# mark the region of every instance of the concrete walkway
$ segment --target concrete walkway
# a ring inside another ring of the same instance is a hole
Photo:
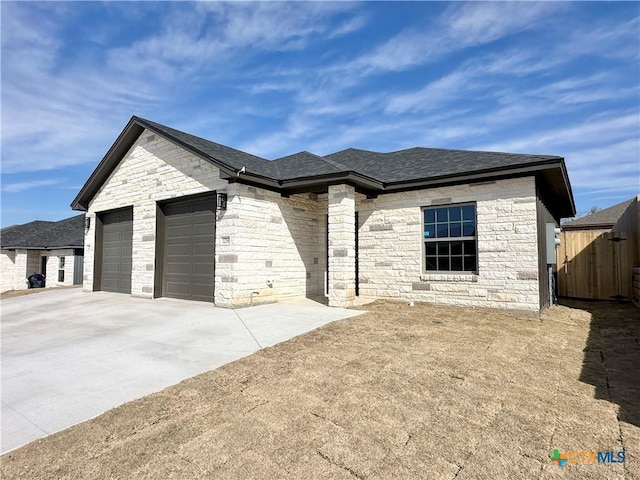
[[[333,321],[356,315],[362,312],[327,307],[311,301],[271,304],[236,310],[216,308],[209,304],[166,299],[148,300],[104,292],[87,293],[74,289],[45,292],[2,300],[0,304],[2,360],[1,397],[1,453],[98,415],[121,404],[157,391],[200,373],[210,370]]]

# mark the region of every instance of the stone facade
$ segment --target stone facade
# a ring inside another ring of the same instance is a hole
[[[2,282],[1,286],[2,292],[12,290],[20,290],[28,288],[27,278],[34,273],[43,273],[41,270],[41,257],[47,257],[46,268],[46,288],[73,285],[75,258],[75,253],[73,249],[59,250],[29,250],[19,249],[17,250],[2,250],[0,257],[0,262]],[[58,281],[59,257],[65,257],[64,274],[64,279],[62,282]]]
[[[93,290],[96,213],[133,206],[133,245],[132,296],[154,298],[156,251],[156,202],[207,192],[228,193],[227,209],[216,213],[215,305],[233,307],[299,297],[322,297],[327,289],[331,306],[350,306],[356,300],[355,281],[355,211],[359,216],[358,234],[359,292],[361,300],[389,298],[482,307],[512,308],[539,311],[539,295],[535,181],[533,177],[384,194],[369,200],[347,185],[330,186],[327,195],[301,194],[284,197],[279,193],[222,179],[216,167],[155,134],[144,131],[90,203],[87,214],[92,220],[85,241],[84,290]],[[424,272],[422,207],[468,202],[476,204],[477,219],[478,272],[466,274],[436,274]]]
[[[156,201],[191,195],[209,191],[227,191],[228,182],[219,179],[219,170],[209,163],[193,155],[167,140],[145,131],[139,137],[90,203],[87,214],[91,219],[90,227],[85,236],[85,253],[83,290],[93,291],[94,256],[96,220],[96,213],[126,207],[133,206],[132,296],[153,298],[154,284],[156,217]],[[220,294],[220,303],[225,305],[225,299],[231,297],[224,283],[216,287],[216,299]],[[219,232],[225,230],[224,219],[219,219],[216,226]]]
[[[211,191],[228,193],[227,209],[216,213],[215,305],[229,307],[276,301],[280,299],[303,296],[316,297],[322,295],[323,279],[323,244],[319,241],[320,203],[313,194],[296,195],[286,198],[277,193],[220,179],[219,169],[168,141],[144,131],[91,202],[87,214],[91,219],[91,226],[85,238],[84,291],[93,291],[93,283],[96,213],[133,205],[132,295],[153,299],[156,249],[156,202]]]
[[[46,287],[70,286],[73,285],[74,273],[74,268],[75,264],[74,259],[74,250],[70,249],[64,250],[53,250],[44,252],[40,252],[42,256],[48,256],[47,260],[46,269],[47,273],[46,278]],[[64,277],[62,281],[59,280],[60,260],[64,256]]]
[[[329,306],[341,307],[353,305],[355,298],[355,212],[356,203],[354,187],[346,185],[329,186],[328,193],[328,231],[329,267],[328,271],[329,279]]]
[[[0,253],[0,292],[10,291],[16,289],[15,281],[16,261],[16,250],[6,250],[2,249]]]
[[[320,297],[323,293],[323,245],[320,234],[321,214],[316,196],[312,194],[294,195],[287,199],[278,193],[240,184],[231,184],[229,188],[228,208],[222,215],[226,222],[225,228],[216,231],[216,292],[219,285],[226,285],[226,293],[230,294],[223,304],[227,306],[245,306],[250,304],[265,303],[295,297]],[[216,294],[216,304],[220,300]]]
[[[356,207],[359,212],[359,258],[360,272],[359,283],[360,297],[364,299],[391,298],[468,306],[508,308],[539,311],[538,261],[536,227],[536,194],[534,177],[519,179],[502,180],[483,184],[444,187],[383,195],[369,201],[359,194]],[[462,203],[475,202],[477,218],[478,274],[425,273],[424,259],[422,207]]]

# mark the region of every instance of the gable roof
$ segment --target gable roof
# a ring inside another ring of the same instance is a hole
[[[514,154],[490,152],[415,147],[408,149],[387,153],[374,152],[352,148],[328,155],[326,158],[340,162],[349,168],[355,169],[372,177],[382,180],[386,183],[395,183],[425,178],[435,178],[473,172],[488,171],[560,160],[558,156]]]
[[[291,155],[274,160],[270,162],[276,166],[278,173],[280,179],[290,179],[310,177],[321,175],[333,174],[348,171],[347,167],[329,159],[311,153],[306,151],[302,151]]]
[[[609,229],[613,227],[631,204],[635,201],[635,197],[607,208],[595,212],[591,214],[568,222],[562,225],[564,229],[587,229],[592,228]]]
[[[48,250],[56,248],[83,248],[84,244],[84,214],[82,214],[56,222],[44,221],[35,221],[24,224],[7,227],[0,229],[0,246],[4,249],[31,249]]]
[[[261,186],[287,195],[304,191],[323,192],[330,184],[347,183],[372,196],[388,192],[450,184],[475,182],[515,176],[535,175],[553,199],[557,218],[575,215],[575,207],[564,159],[558,156],[469,151],[418,147],[387,153],[367,151],[352,148],[324,156],[320,156],[304,151],[272,161],[229,147],[144,119],[133,116],[73,201],[72,208],[86,211],[92,198],[145,129],[160,136],[218,167],[222,179]]]

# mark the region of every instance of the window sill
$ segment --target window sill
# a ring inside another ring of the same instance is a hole
[[[470,272],[459,272],[441,273],[431,272],[429,273],[424,273],[420,275],[420,280],[423,281],[455,282],[467,282],[478,283],[478,274]]]

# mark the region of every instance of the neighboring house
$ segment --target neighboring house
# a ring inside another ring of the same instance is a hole
[[[305,152],[270,161],[133,116],[72,203],[72,208],[85,211],[89,222],[85,243],[84,291],[108,290],[145,298],[167,297],[212,301],[218,306],[233,307],[297,297],[327,298],[330,306],[352,306],[356,300],[383,298],[538,311],[548,305],[549,291],[545,225],[576,214],[564,161],[562,157],[416,148],[389,153],[349,149],[322,157]]]
[[[632,299],[640,304],[640,194],[631,199],[563,224],[562,244],[560,248],[558,262],[558,279],[560,295],[574,298],[597,299]]]
[[[36,272],[45,275],[46,287],[50,287],[82,284],[84,240],[84,214],[56,222],[34,221],[26,224],[7,227],[0,229],[0,261],[1,291],[28,289],[27,278]]]
[[[601,210],[598,210],[591,214],[567,222],[562,225],[562,228],[567,231],[586,230],[617,231],[640,231],[640,194],[638,196]]]

